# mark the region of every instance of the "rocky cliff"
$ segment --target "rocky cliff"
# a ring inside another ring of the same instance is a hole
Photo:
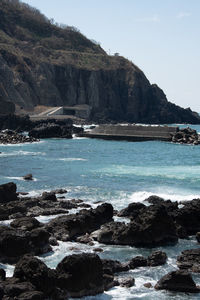
[[[37,10],[17,0],[1,0],[0,5],[0,113],[5,113],[9,110],[13,111],[13,102],[17,108],[22,108],[26,110],[32,110],[36,105],[54,106],[88,104],[91,108],[91,119],[96,121],[105,120],[157,123],[200,123],[200,117],[189,109],[184,109],[167,101],[165,94],[157,85],[151,85],[141,70],[131,62],[120,56],[110,56],[96,43],[89,40],[73,27],[58,26],[48,19]]]

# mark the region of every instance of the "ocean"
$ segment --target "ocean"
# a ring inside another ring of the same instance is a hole
[[[150,141],[144,142],[109,141],[74,137],[73,139],[46,139],[34,144],[0,145],[0,184],[12,181],[16,183],[19,191],[26,192],[33,196],[38,195],[42,192],[62,188],[67,189],[66,199],[81,199],[95,207],[97,201],[101,201],[111,203],[115,209],[122,209],[132,202],[142,202],[151,195],[156,195],[174,201],[185,201],[200,197],[200,146],[174,144],[169,142]],[[141,268],[124,273],[120,273],[118,277],[134,276],[136,285],[130,288],[115,287],[101,295],[82,298],[90,300],[127,299],[141,299],[145,300],[158,299],[200,299],[200,296],[181,293],[172,293],[145,288],[143,284],[150,281],[154,285],[164,274],[176,269],[176,258],[184,249],[199,247],[194,236],[187,239],[181,239],[177,245],[155,248],[166,252],[168,256],[167,264],[159,267]],[[101,247],[104,251],[98,255],[103,258],[117,259],[124,262],[137,255],[149,255],[154,249],[137,248],[126,246],[111,246],[95,243],[94,247]],[[40,257],[48,266],[54,268],[67,255],[83,251],[92,252],[92,247],[83,244],[73,243],[73,251],[71,242],[60,242],[58,246],[54,246],[54,252]],[[34,181],[24,181],[22,177],[28,173],[33,173]],[[11,275],[14,267],[7,265],[0,265],[7,270],[7,275]],[[53,216],[42,216],[37,218],[42,222],[48,222]],[[200,285],[200,277],[194,275],[195,282]],[[200,126],[189,126],[196,129],[200,133]]]

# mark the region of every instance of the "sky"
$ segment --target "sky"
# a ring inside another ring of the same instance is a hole
[[[51,0],[23,0],[27,3],[37,8],[49,18],[53,18],[56,22],[77,27],[87,38],[92,39],[100,43],[101,47],[109,54],[117,53],[129,59],[143,71],[151,83],[155,83],[162,88],[168,99],[170,101],[185,108],[189,107],[193,110],[200,112],[200,4],[200,0],[59,0],[55,1]]]

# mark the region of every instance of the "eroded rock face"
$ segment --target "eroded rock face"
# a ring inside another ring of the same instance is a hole
[[[72,138],[72,126],[70,125],[61,126],[58,124],[46,123],[48,124],[42,124],[37,127],[33,128],[29,133],[30,138],[31,137],[38,138],[53,138],[57,137],[68,138]]]
[[[47,231],[53,234],[59,239],[64,241],[73,239],[77,236],[83,235],[84,234],[89,233],[97,229],[103,224],[112,220],[113,214],[113,208],[111,204],[106,203],[99,206],[95,209],[86,210],[86,209],[82,210],[76,214],[72,214],[68,216],[64,216],[58,217],[49,222],[46,226]]]
[[[63,259],[58,265],[56,269],[58,275],[57,280],[57,285],[62,289],[67,290],[70,296],[75,297],[80,297],[90,295],[94,295],[103,292],[104,288],[103,281],[103,270],[102,263],[99,257],[95,254],[90,254],[84,253],[86,254],[80,254],[68,256]]]
[[[181,255],[177,257],[177,266],[182,270],[186,270],[198,273],[200,273],[200,248],[196,248],[198,249],[193,249],[182,251]]]
[[[179,271],[174,271],[169,273],[161,278],[157,283],[155,286],[155,289],[161,290],[165,290],[181,292],[186,292],[195,293],[200,292],[200,290],[196,285],[192,278],[191,274],[185,271],[183,271],[177,270]]]
[[[11,263],[11,264],[15,263],[25,254],[30,253],[35,255],[39,255],[50,251],[51,249],[49,243],[49,239],[50,235],[47,231],[42,228],[37,228],[30,231],[29,232],[25,231],[19,230],[5,226],[0,226],[0,261],[6,263]]]
[[[137,246],[153,246],[163,244],[176,243],[178,239],[176,232],[176,228],[172,218],[168,214],[164,206],[151,206],[146,209],[141,211],[135,219],[127,225],[123,223],[119,222],[113,222],[105,225],[101,230],[97,238],[98,241],[107,244],[115,244]]]

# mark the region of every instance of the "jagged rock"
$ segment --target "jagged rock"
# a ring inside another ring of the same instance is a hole
[[[26,231],[30,231],[34,229],[42,226],[42,224],[36,219],[32,217],[22,217],[24,218],[20,218],[15,220],[10,223],[10,226],[14,228],[19,229]]]
[[[172,142],[178,143],[182,143],[198,145],[199,143],[199,139],[197,131],[188,127],[187,128],[179,129],[178,130],[175,134],[172,134]]]
[[[106,259],[102,259],[103,271],[104,274],[113,275],[114,275],[114,273],[122,272],[130,270],[129,269],[129,264],[127,263],[122,263],[116,260]]]
[[[57,201],[57,200],[56,196],[54,192],[43,192],[41,198],[43,200]]]
[[[95,209],[86,210],[81,210],[79,213],[66,216],[61,216],[54,219],[49,222],[46,226],[47,231],[55,235],[56,239],[65,240],[74,239],[75,237],[89,233],[99,228],[103,224],[111,220],[113,216],[113,208],[111,204],[106,203],[99,206]]]
[[[148,266],[152,266],[153,267],[165,264],[167,260],[167,256],[165,252],[161,251],[154,251],[149,257],[148,255],[147,264]]]
[[[57,275],[55,271],[50,269],[40,260],[30,255],[25,255],[25,256],[21,258],[18,262],[15,267],[14,274],[14,278],[16,278],[21,282],[27,281],[34,285],[37,288],[35,289],[42,292],[47,296],[51,296],[53,292],[54,293],[56,285]]]
[[[0,226],[0,261],[7,263],[16,263],[24,254],[31,253],[37,255],[45,253],[51,250],[48,239],[49,239],[49,233],[41,228],[36,228],[31,231],[27,232],[19,230],[5,226]]]
[[[3,281],[6,279],[6,273],[4,269],[0,268],[0,280]]]
[[[181,269],[190,271],[198,273],[200,273],[200,248],[198,248],[196,249],[186,250],[182,251],[180,256],[177,257],[177,266]]]
[[[179,271],[174,271],[169,273],[161,278],[157,283],[155,286],[155,289],[162,290],[166,290],[180,292],[188,292],[193,293],[200,292],[200,290],[196,285],[192,278],[191,274],[185,271],[183,271],[177,270]]]
[[[99,257],[95,254],[82,253],[84,254],[78,254],[65,257],[58,265],[56,269],[57,273],[57,285],[62,289],[67,290],[71,297],[79,297],[98,294],[103,292],[104,288],[103,281],[103,272],[102,263]]]
[[[145,205],[141,203],[132,203],[130,204],[129,204],[127,208],[121,210],[118,214],[119,217],[133,217],[133,218],[137,216],[141,209],[145,208]]]
[[[148,262],[147,260],[148,259],[142,256],[135,256],[137,257],[132,258],[129,263],[129,265],[130,269],[134,269],[140,267],[146,267]]]
[[[16,192],[17,188],[15,183],[11,182],[8,183],[0,185],[0,203],[6,203],[8,202],[17,200],[17,194]]]
[[[53,138],[57,137],[68,138],[72,138],[72,126],[61,126],[58,124],[53,124],[51,123],[45,124],[46,123],[42,124],[38,127],[33,128],[29,133],[30,138],[31,137],[38,138]]]
[[[149,282],[148,282],[143,285],[143,286],[147,288],[152,288],[152,284]]]
[[[133,286],[134,286],[135,282],[135,279],[131,277],[129,278],[122,279],[119,283],[120,283],[120,286],[124,287],[129,288]]]
[[[104,225],[101,229],[97,237],[97,240],[102,243],[109,244],[115,244],[137,246],[153,246],[163,244],[176,243],[178,239],[176,232],[176,228],[172,218],[168,215],[167,211],[164,206],[151,206],[147,208],[149,209],[142,210],[140,214],[133,221],[126,225],[121,222],[114,222]]]

